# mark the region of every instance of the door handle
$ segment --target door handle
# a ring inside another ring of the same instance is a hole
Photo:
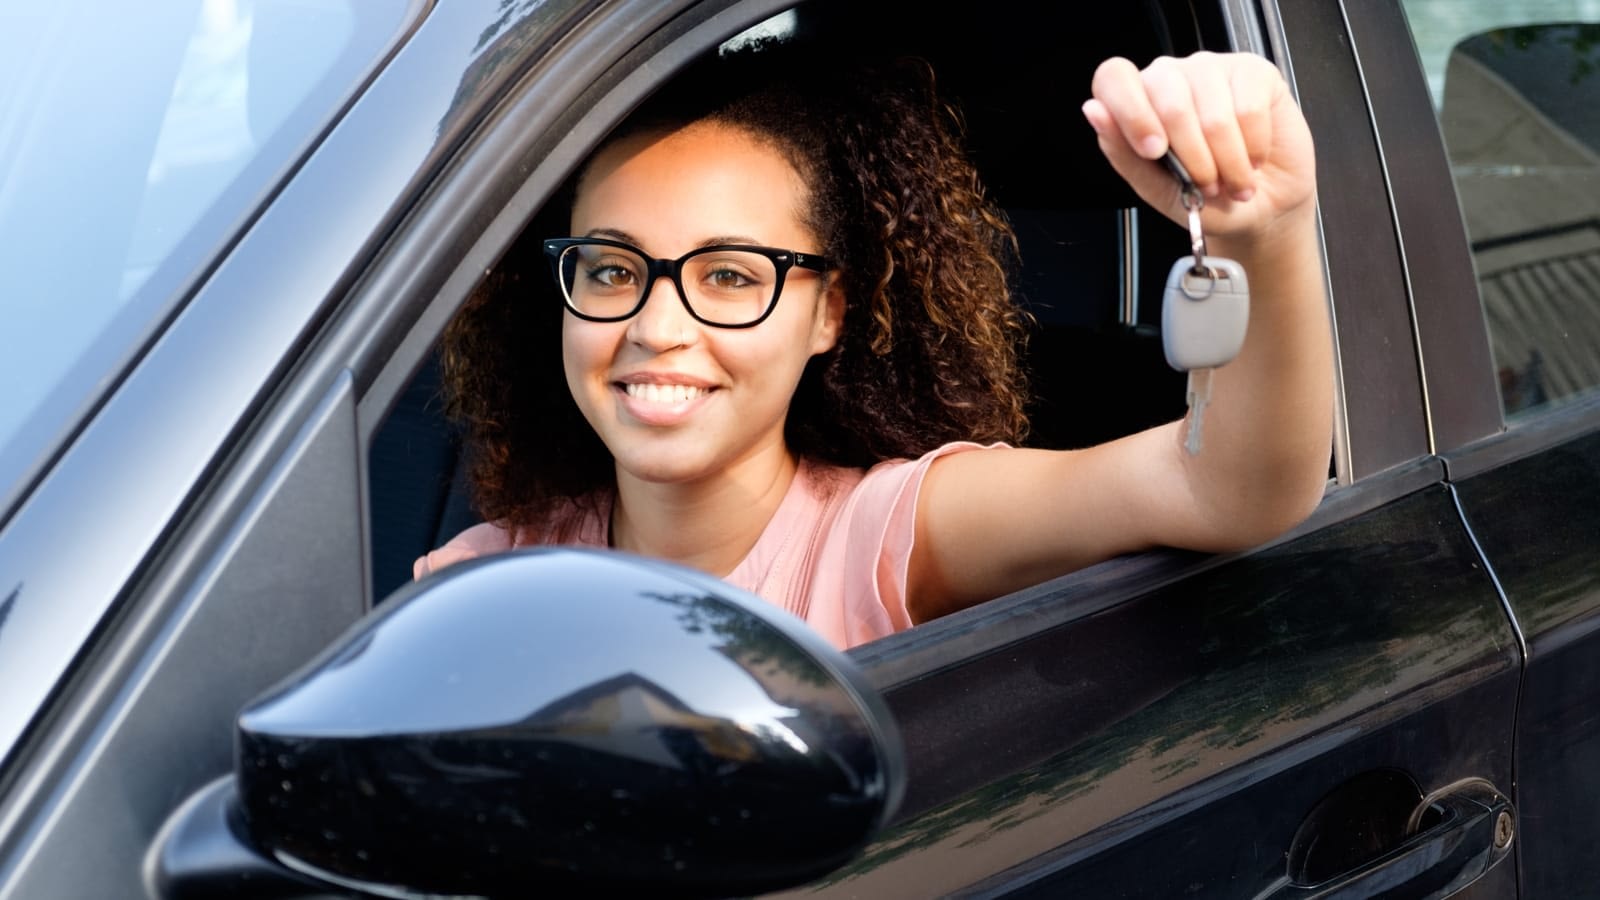
[[[1300,884],[1286,876],[1258,895],[1256,900],[1352,900],[1380,896],[1397,900],[1433,900],[1450,896],[1482,876],[1509,853],[1515,829],[1515,814],[1510,800],[1485,779],[1469,778],[1439,789],[1421,798],[1407,825],[1408,836],[1391,849],[1351,870],[1315,884]]]

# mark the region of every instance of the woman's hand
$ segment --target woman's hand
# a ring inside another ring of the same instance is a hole
[[[1116,170],[1146,202],[1181,224],[1187,220],[1176,181],[1159,161],[1170,146],[1205,196],[1202,225],[1208,235],[1249,239],[1262,235],[1285,215],[1306,207],[1314,194],[1315,167],[1310,130],[1277,68],[1262,57],[1245,53],[1220,54],[1203,52],[1183,58],[1160,57],[1141,70],[1125,58],[1108,59],[1097,68],[1083,113],[1099,137],[1099,147]]]

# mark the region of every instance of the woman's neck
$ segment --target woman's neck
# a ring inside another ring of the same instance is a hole
[[[721,578],[729,574],[748,555],[779,507],[798,469],[798,459],[785,448],[779,452],[745,459],[712,477],[689,483],[652,483],[635,478],[620,470],[617,474],[617,494],[610,525],[610,541],[615,548],[684,564]]]

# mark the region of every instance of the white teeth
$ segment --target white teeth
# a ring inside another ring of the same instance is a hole
[[[683,403],[697,398],[706,393],[706,389],[695,386],[683,385],[643,384],[630,383],[625,385],[625,390],[630,397],[650,403],[673,405]]]

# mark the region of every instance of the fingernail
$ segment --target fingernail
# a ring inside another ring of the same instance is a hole
[[[1153,159],[1162,155],[1165,151],[1165,143],[1159,136],[1151,135],[1139,140],[1138,149],[1141,155],[1147,158]]]
[[[1232,193],[1232,199],[1237,202],[1243,203],[1248,201],[1253,197],[1255,192],[1253,188],[1245,188]]]
[[[1097,120],[1090,112],[1090,108],[1093,101],[1085,101],[1081,109],[1085,119],[1094,131],[1098,134],[1105,135],[1105,131]]]

